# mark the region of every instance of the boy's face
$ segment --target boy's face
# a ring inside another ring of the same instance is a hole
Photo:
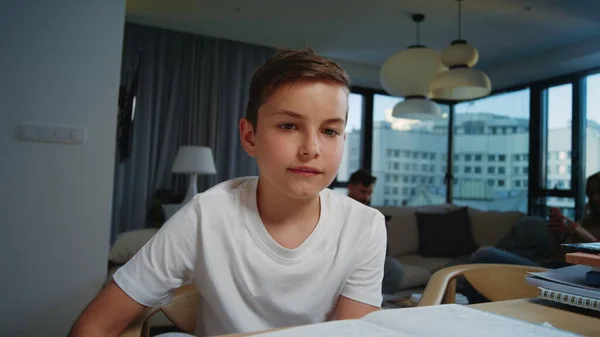
[[[332,182],[338,171],[344,148],[346,115],[348,107],[348,91],[343,87],[334,83],[305,81],[279,87],[259,109],[256,129],[244,118],[240,123],[240,133],[243,145],[248,154],[256,158],[262,179],[279,192],[291,198],[309,198],[315,196]]]

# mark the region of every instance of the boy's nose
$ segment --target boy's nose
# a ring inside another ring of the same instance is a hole
[[[318,136],[314,135],[307,135],[307,136],[303,145],[300,150],[300,154],[303,156],[310,158],[317,158],[320,154],[320,148],[318,138]]]

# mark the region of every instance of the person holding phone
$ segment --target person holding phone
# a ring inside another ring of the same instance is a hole
[[[551,208],[549,212],[549,218],[547,225],[550,238],[550,255],[543,259],[535,260],[493,247],[481,247],[470,256],[469,263],[487,263],[510,264],[530,266],[540,266],[552,269],[563,267],[567,265],[564,259],[564,253],[561,248],[561,244],[565,243],[600,242],[600,171],[589,177],[586,182],[586,194],[588,201],[584,210],[584,215],[580,221],[576,222],[563,215],[558,208]],[[488,301],[463,279],[458,282],[459,291],[468,297],[470,303],[479,303]]]
[[[551,234],[552,240],[552,254],[553,260],[564,261],[564,255],[559,246],[564,243],[575,243],[596,242],[600,241],[600,172],[598,172],[588,178],[586,184],[586,195],[588,202],[585,206],[584,211],[584,215],[580,221],[576,222],[563,215],[558,208],[554,208],[550,209],[548,228]]]
[[[551,240],[550,245],[550,255],[547,259],[539,261],[534,261],[524,257],[493,247],[483,247],[477,250],[471,257],[470,263],[499,263],[538,266],[553,268],[564,266],[564,254],[561,249],[561,243],[595,242],[600,241],[600,171],[589,177],[586,182],[586,194],[588,201],[584,210],[584,215],[580,221],[576,222],[563,215],[558,208],[551,208],[549,212],[549,219],[547,225]]]

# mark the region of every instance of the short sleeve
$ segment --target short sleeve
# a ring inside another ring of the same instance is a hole
[[[341,295],[350,299],[370,305],[380,307],[382,302],[382,285],[384,270],[385,257],[387,242],[387,234],[385,226],[385,220],[382,214],[378,213],[373,219],[369,238],[361,252],[357,253],[358,263],[346,282]]]
[[[199,197],[196,196],[169,219],[144,247],[130,260],[113,275],[114,282],[129,296],[140,304],[151,307],[168,304],[171,300],[171,292],[192,278],[197,256],[197,236],[200,217]]]

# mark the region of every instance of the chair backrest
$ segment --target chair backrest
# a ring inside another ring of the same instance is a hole
[[[545,268],[526,266],[499,264],[466,264],[449,267],[439,270],[431,277],[429,281],[418,305],[420,306],[435,305],[446,303],[454,303],[456,291],[456,278],[462,275],[471,285],[476,290],[482,295],[491,301],[501,301],[528,298],[534,298],[539,296],[539,289],[528,284],[525,278],[528,272],[538,272],[545,271]]]
[[[120,335],[120,337],[148,337],[150,328],[149,325],[149,319],[158,312],[162,311],[165,315],[176,327],[189,334],[193,334],[196,326],[196,317],[198,309],[200,295],[196,288],[192,283],[181,287],[175,290],[173,296],[172,301],[167,305],[160,307],[149,307],[133,322]]]
[[[196,319],[200,294],[192,283],[181,287],[176,290],[175,291],[172,302],[167,305],[161,307],[161,310],[169,320],[175,324],[180,329],[189,334],[193,334],[196,326]]]

